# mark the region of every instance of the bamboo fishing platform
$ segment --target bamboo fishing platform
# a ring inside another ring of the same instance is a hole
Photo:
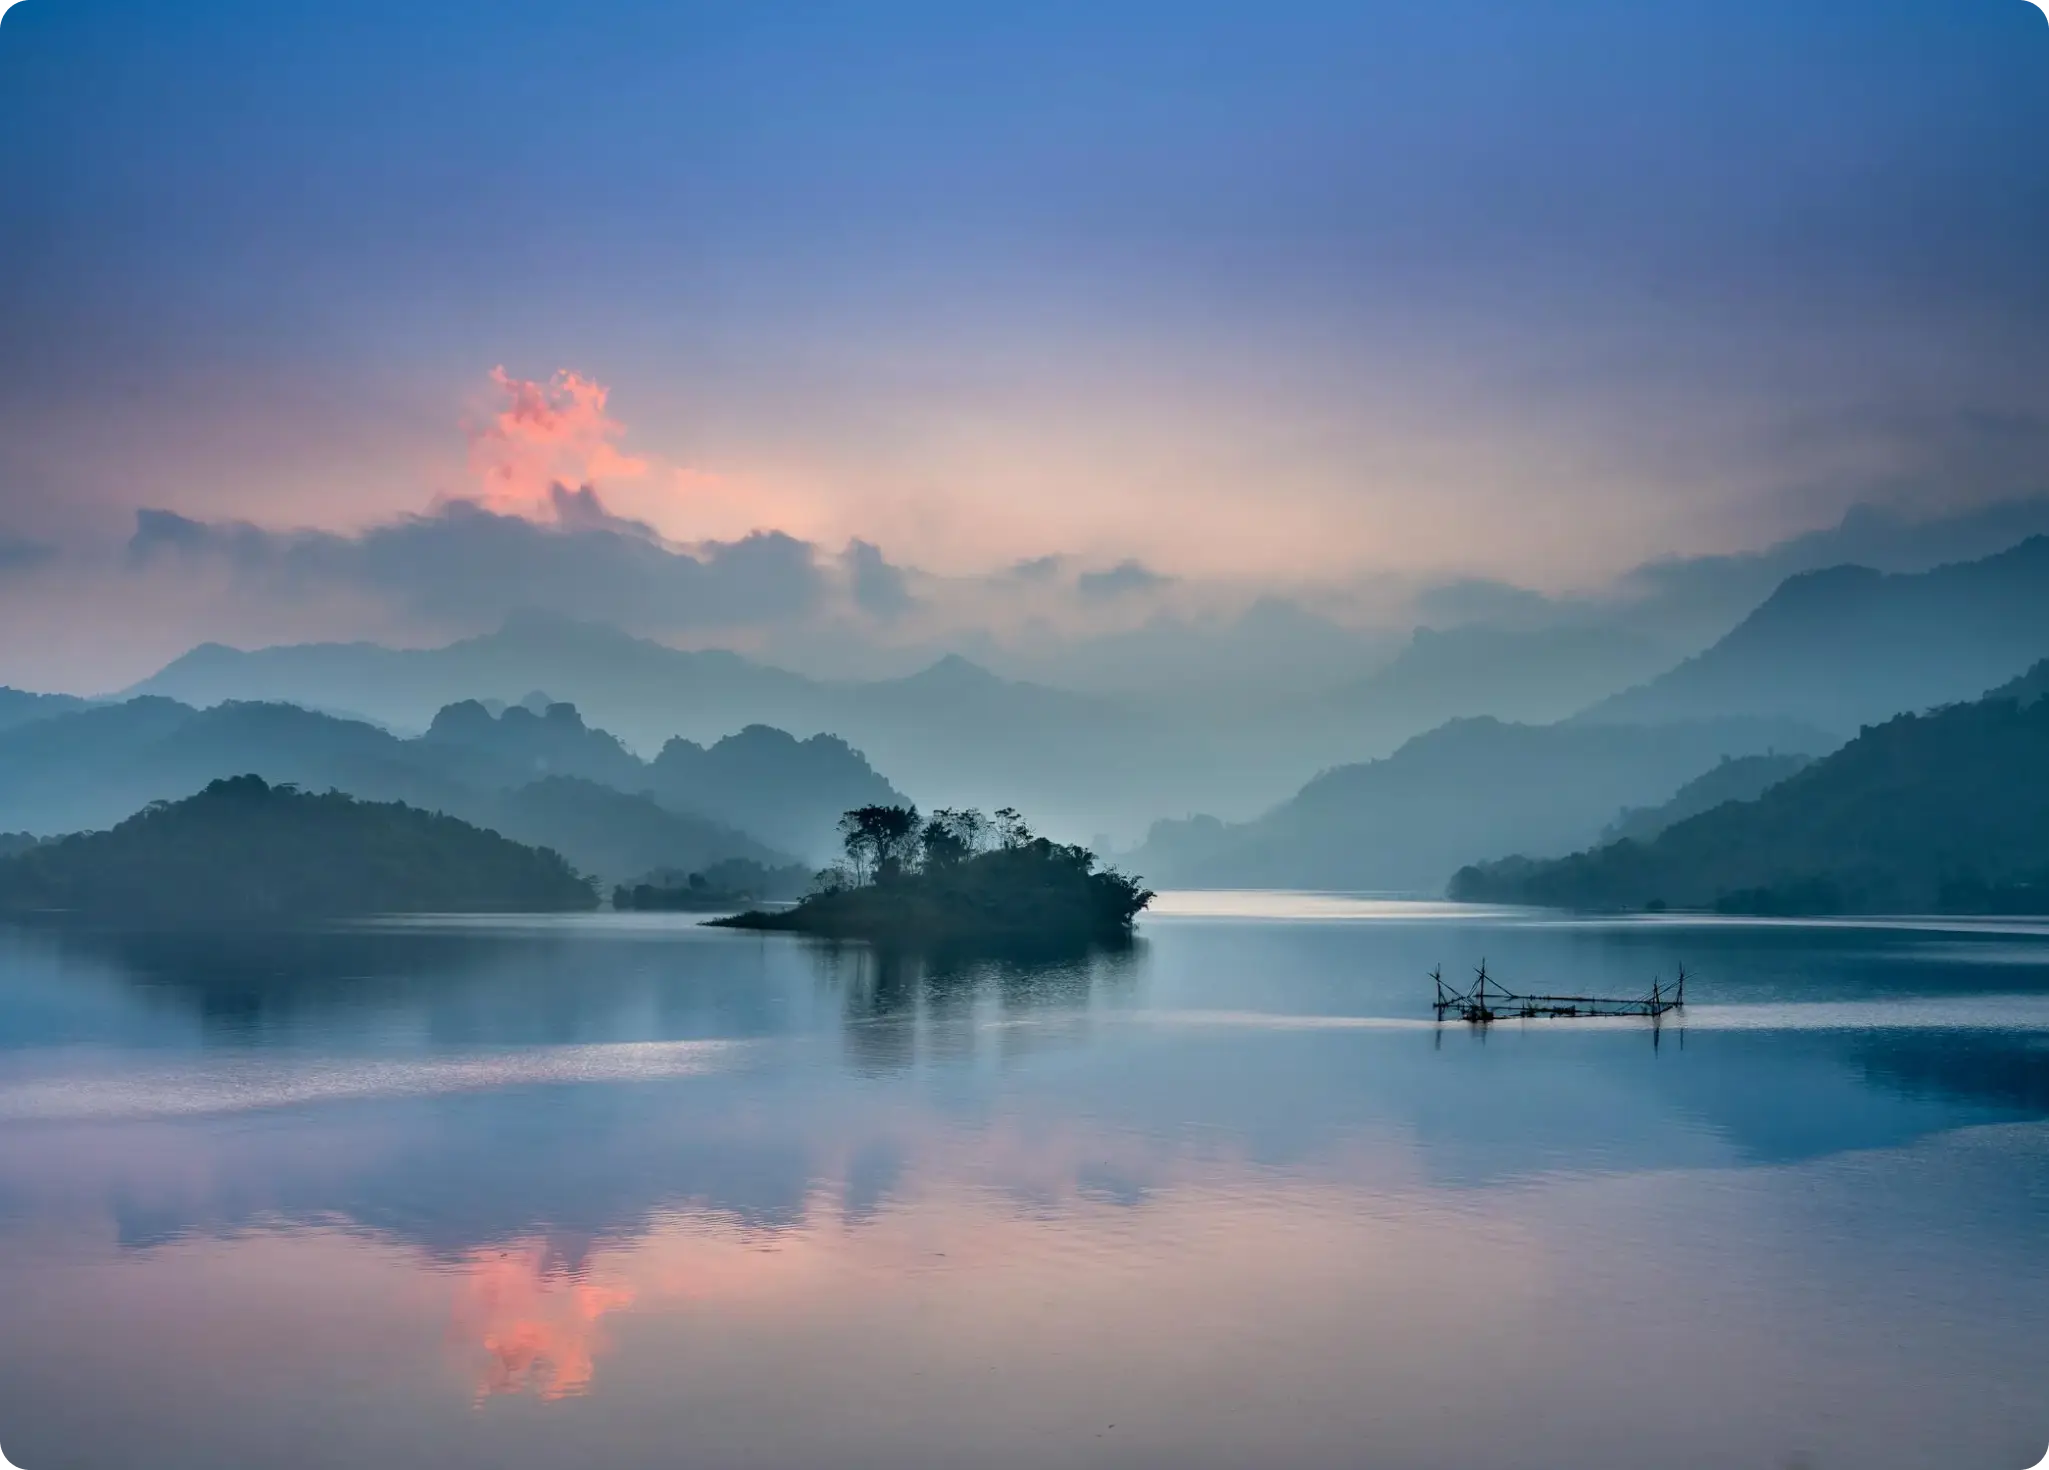
[[[1565,995],[1522,994],[1510,991],[1489,975],[1484,959],[1476,972],[1476,983],[1465,991],[1446,984],[1439,967],[1430,972],[1437,992],[1433,1007],[1440,1023],[1449,1015],[1478,1026],[1504,1019],[1614,1017],[1646,1017],[1656,1022],[1672,1011],[1684,1011],[1686,972],[1682,964],[1674,987],[1668,987],[1655,977],[1649,995],[1639,999]]]

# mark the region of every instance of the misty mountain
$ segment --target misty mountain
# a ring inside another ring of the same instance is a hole
[[[1329,770],[1257,821],[1234,826],[1204,819],[1157,824],[1144,847],[1126,862],[1151,884],[1205,887],[1262,886],[1439,893],[1451,874],[1478,854],[1523,851],[1562,853],[1592,841],[1621,809],[1658,804],[1725,757],[1774,750],[1822,750],[1833,744],[1826,736],[1785,721],[1733,720],[1687,722],[1657,728],[1614,725],[1522,725],[1477,717],[1457,720],[1409,741],[1385,759]]]
[[[1712,769],[1682,786],[1671,799],[1657,806],[1627,810],[1600,835],[1603,843],[1627,839],[1647,843],[1672,825],[1729,801],[1749,801],[1809,765],[1812,758],[1804,754],[1766,754],[1726,758]]]
[[[1161,811],[1198,806],[1237,815],[1267,808],[1320,768],[1388,750],[1454,711],[1548,716],[1623,686],[1664,660],[1626,635],[1581,631],[1499,635],[1473,629],[1419,635],[1379,683],[1356,684],[1337,697],[1319,693],[1256,698],[1223,685],[1208,692],[1094,694],[1006,678],[953,654],[910,676],[862,683],[817,681],[727,653],[681,651],[606,627],[526,613],[490,634],[435,649],[386,649],[364,644],[287,646],[242,653],[213,644],[194,650],[133,690],[203,704],[226,700],[278,700],[347,711],[401,728],[426,728],[446,704],[475,700],[483,711],[545,688],[638,751],[655,751],[673,736],[702,746],[753,725],[770,725],[804,737],[827,732],[912,784],[911,795],[924,805],[1028,805],[1053,832],[1085,838],[1110,827],[1134,832]],[[545,729],[523,726],[528,773],[561,772],[618,785],[625,751],[556,747]],[[1247,638],[1271,643],[1304,616],[1276,605],[1248,618]],[[813,829],[784,827],[776,840],[795,843]],[[481,730],[476,712],[463,713],[464,729]],[[1332,673],[1359,666],[1356,648]]]
[[[1519,858],[1467,868],[1455,876],[1451,891],[1457,898],[1606,909],[1669,907],[1769,913],[1886,912],[2049,912],[2049,701],[1992,697],[1919,715],[1905,714],[1868,729],[1843,748],[1747,802],[1728,802],[1670,827],[1650,842],[1621,841],[1550,862]],[[2048,663],[2034,677],[2049,680]]]
[[[1007,677],[1085,692],[1169,703],[1213,697],[1224,688],[1264,700],[1315,695],[1365,675],[1385,663],[1400,643],[1392,633],[1347,628],[1284,597],[1260,597],[1233,616],[1206,618],[1157,612],[1135,627],[1079,636],[1046,635],[1011,646],[986,637],[965,643],[957,650]]]
[[[1548,723],[1565,718],[1593,702],[1670,667],[1679,651],[1666,641],[1643,636],[1626,627],[1603,624],[1521,629],[1472,624],[1443,630],[1418,628],[1403,651],[1386,667],[1331,694],[1331,707],[1363,723],[1391,728],[1403,739],[1459,717],[1484,716],[1523,723]]]
[[[562,852],[582,871],[613,883],[637,879],[661,869],[696,872],[735,860],[773,868],[789,865],[791,857],[745,834],[702,816],[676,812],[648,798],[574,776],[551,776],[486,797],[460,800],[458,814],[516,841]]]
[[[779,866],[793,861],[787,851],[738,829],[756,795],[764,822],[783,831],[826,832],[843,808],[866,796],[894,797],[893,789],[844,746],[775,739],[781,732],[754,732],[700,752],[699,789],[718,784],[715,816],[680,807],[691,782],[667,778],[630,755],[608,733],[586,727],[574,708],[556,703],[539,716],[515,705],[495,719],[479,705],[445,711],[422,737],[406,741],[368,722],[318,714],[288,704],[235,702],[199,710],[159,696],[44,719],[0,734],[0,826],[50,834],[108,827],[153,801],[182,798],[228,772],[446,812],[535,845],[552,846],[584,870],[609,881],[630,881],[659,866],[690,872],[729,858]],[[673,788],[670,802],[650,794],[659,783]]]
[[[819,689],[812,681],[726,652],[679,651],[602,626],[536,612],[510,616],[497,631],[437,648],[395,649],[367,643],[287,645],[244,651],[217,644],[201,644],[126,694],[161,695],[200,707],[231,700],[293,703],[308,708],[345,711],[404,729],[423,730],[443,706],[466,699],[513,701],[544,688],[640,749],[654,749],[673,734],[709,740],[756,721],[805,730]]]
[[[869,683],[826,683],[764,666],[732,653],[680,651],[606,627],[525,613],[487,635],[435,649],[394,650],[364,644],[287,646],[243,652],[212,644],[192,651],[131,691],[199,704],[228,700],[279,700],[338,709],[401,727],[424,728],[444,705],[461,700],[510,700],[536,688],[548,689],[639,750],[657,750],[673,736],[705,745],[755,724],[839,737],[884,769],[916,773],[915,798],[929,806],[1024,803],[1085,831],[1107,811],[1140,820],[1186,790],[1195,771],[1219,772],[1211,741],[1199,724],[1150,718],[1116,701],[1002,678],[952,655],[913,676]]]
[[[898,805],[906,799],[851,746],[834,736],[820,734],[801,741],[778,728],[753,724],[706,747],[679,737],[668,741],[648,768],[643,783],[664,805],[740,826],[775,847],[821,862],[839,855],[838,816],[846,811],[864,805]]]
[[[550,702],[538,713],[526,704],[510,704],[495,716],[479,701],[462,701],[439,709],[419,743],[422,754],[430,758],[448,757],[448,769],[460,769],[472,785],[511,786],[552,776],[574,777],[623,790],[638,790],[647,786],[647,766],[610,733],[588,726],[573,703]]]
[[[1845,733],[1903,712],[1974,698],[2049,654],[2049,536],[2038,536],[1991,557],[1914,574],[1892,574],[1846,565],[1791,578],[1727,636],[1662,676],[1592,706],[1580,718],[1585,721],[1650,724],[1724,716],[1782,717]]]
[[[88,701],[69,695],[33,693],[0,686],[0,731],[54,715],[72,712],[87,707]]]
[[[1504,582],[1467,578],[1423,589],[1415,603],[1420,622],[1439,627],[1473,624],[1512,630],[1599,626],[1624,629],[1673,649],[1676,656],[1699,651],[1720,637],[1792,577],[1850,564],[1890,573],[1922,573],[1946,564],[1984,559],[2049,531],[2049,496],[2032,495],[1934,516],[1910,514],[1884,505],[1852,504],[1835,525],[1795,535],[1756,551],[1663,557],[1636,566],[1604,589],[1556,597]]]

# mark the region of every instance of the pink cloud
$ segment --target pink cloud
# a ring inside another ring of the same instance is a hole
[[[470,428],[468,464],[477,488],[477,501],[490,509],[536,519],[550,518],[556,509],[555,487],[585,487],[646,475],[649,461],[623,453],[618,444],[626,428],[607,413],[608,387],[572,371],[559,371],[547,382],[514,378],[499,366],[491,371],[491,381],[503,396],[502,404],[487,422]]]

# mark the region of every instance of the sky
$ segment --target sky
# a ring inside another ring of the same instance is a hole
[[[1350,627],[1399,623],[1436,587],[1500,586],[1568,598],[1624,584],[1642,564],[1761,550],[1869,507],[1900,518],[1960,516],[2049,490],[2049,18],[2027,0],[1395,0],[969,5],[360,0],[344,7],[206,0],[23,0],[0,25],[0,681],[88,689],[134,677],[203,636],[249,645],[307,636],[436,641],[535,602],[671,638],[812,659],[1033,631],[1058,640],[1286,597]]]

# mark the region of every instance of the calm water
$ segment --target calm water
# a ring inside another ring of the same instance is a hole
[[[1398,1470],[2032,1466],[2049,1436],[2049,926],[1557,922],[1475,910],[1215,894],[1170,896],[1134,952],[1067,967],[933,970],[645,915],[513,923],[453,920],[235,940],[0,931],[0,1448],[24,1468],[127,1467],[1375,1466]],[[1483,957],[1511,985],[1636,993],[1683,960],[1695,975],[1686,1024],[1511,1022],[1485,1035],[1427,1024],[1428,968],[1463,974]]]

